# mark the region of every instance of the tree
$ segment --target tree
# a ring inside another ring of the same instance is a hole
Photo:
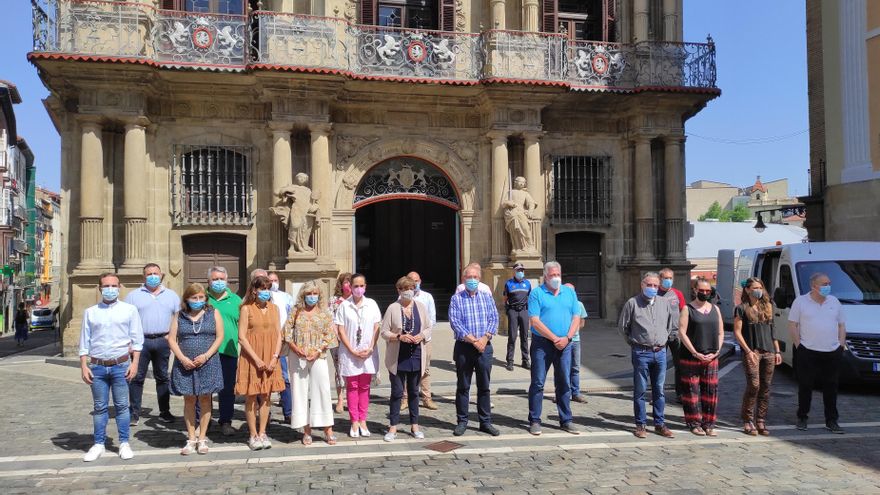
[[[706,212],[697,219],[700,221],[704,221],[708,219],[715,219],[721,222],[739,222],[748,220],[752,217],[750,210],[743,204],[739,204],[732,210],[723,209],[717,201],[715,200]]]
[[[721,219],[721,217],[724,213],[719,203],[715,200],[706,212],[697,219],[700,221],[704,221],[708,219]]]

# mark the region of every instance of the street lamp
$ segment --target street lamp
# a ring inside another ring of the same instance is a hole
[[[754,227],[754,228],[758,233],[762,233],[766,230],[766,226],[764,222],[762,217],[761,212],[756,212],[757,221]]]

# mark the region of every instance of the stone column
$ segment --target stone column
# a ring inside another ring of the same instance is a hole
[[[683,207],[682,200],[684,193],[684,166],[682,158],[682,150],[683,136],[669,136],[664,139],[665,153],[664,195],[666,215],[666,232],[667,258],[674,260],[684,260]]]
[[[492,257],[493,261],[504,261],[508,256],[510,251],[508,247],[507,236],[504,226],[503,211],[500,204],[506,197],[507,188],[511,187],[509,175],[508,134],[502,131],[495,131],[488,134],[491,140],[492,150],[491,177],[492,182],[490,211],[491,215]]]
[[[505,0],[491,0],[491,13],[492,15],[491,20],[492,22],[491,29],[497,29],[502,30],[506,29],[506,4]]]
[[[106,190],[104,186],[102,127],[98,122],[84,120],[81,124],[80,202],[80,248],[81,254],[80,267],[89,267],[93,268],[109,265],[109,261],[104,260],[104,201]]]
[[[540,30],[540,16],[538,0],[523,0],[523,14],[522,31],[537,32]]]
[[[677,0],[663,0],[664,37],[663,39],[667,41],[679,41],[678,20],[679,16],[678,9],[678,4]]]
[[[125,124],[124,149],[124,177],[123,181],[125,245],[123,268],[141,268],[146,262],[146,231],[147,209],[146,186],[148,182],[146,167],[146,131],[145,126],[147,122],[143,119]]]
[[[649,19],[649,4],[648,0],[635,0],[633,9],[634,19],[634,23],[633,42],[648,41]]]
[[[271,205],[276,206],[281,199],[279,193],[282,188],[292,183],[292,158],[290,138],[290,123],[270,123],[273,136],[273,161],[272,194]],[[287,233],[280,217],[273,215],[272,226],[273,262],[278,267],[284,267],[287,261],[288,245]]]
[[[328,254],[329,230],[328,226],[333,204],[331,169],[329,143],[329,137],[331,130],[331,123],[315,123],[308,126],[310,132],[311,156],[310,184],[312,191],[318,194],[319,216],[316,222],[315,245],[315,250],[319,258],[326,258]]]
[[[636,259],[642,261],[652,260],[654,256],[653,251],[653,210],[654,198],[651,153],[651,142],[649,137],[640,136],[635,139],[635,158],[633,174],[634,180],[633,197],[635,221]]]
[[[529,132],[523,134],[524,142],[524,175],[527,182],[527,188],[529,192],[538,205],[534,215],[538,218],[543,219],[546,205],[544,181],[542,171],[541,156],[539,139],[543,133],[539,132]]]

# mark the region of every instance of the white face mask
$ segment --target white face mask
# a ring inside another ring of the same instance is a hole
[[[278,291],[279,290],[279,286],[278,282],[272,282],[271,285],[270,290],[274,292]]]

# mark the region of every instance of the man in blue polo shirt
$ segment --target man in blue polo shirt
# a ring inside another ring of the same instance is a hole
[[[544,264],[544,283],[531,292],[528,305],[532,336],[532,343],[530,351],[532,361],[531,380],[528,396],[530,433],[534,435],[540,435],[544,384],[550,365],[554,366],[554,383],[557,409],[562,430],[575,434],[580,434],[571,422],[573,418],[570,405],[571,395],[570,376],[572,353],[571,341],[580,328],[580,310],[575,292],[561,284],[561,265],[557,262],[551,261]]]
[[[144,285],[129,293],[124,302],[134,305],[138,311],[144,336],[144,343],[138,364],[137,373],[129,386],[131,417],[130,426],[136,426],[140,418],[143,389],[148,368],[152,362],[153,375],[155,380],[160,421],[171,424],[176,418],[170,413],[170,395],[168,370],[171,351],[168,343],[167,337],[172,319],[180,307],[180,299],[174,291],[165,287],[162,283],[164,276],[158,264],[148,263],[143,267]]]
[[[514,277],[508,280],[505,284],[503,292],[504,302],[508,324],[508,337],[506,361],[506,370],[513,371],[517,334],[519,333],[522,361],[522,368],[530,369],[529,349],[528,342],[529,338],[528,307],[528,300],[532,288],[530,282],[525,278],[524,265],[520,263],[516,263],[513,268],[514,272]]]

